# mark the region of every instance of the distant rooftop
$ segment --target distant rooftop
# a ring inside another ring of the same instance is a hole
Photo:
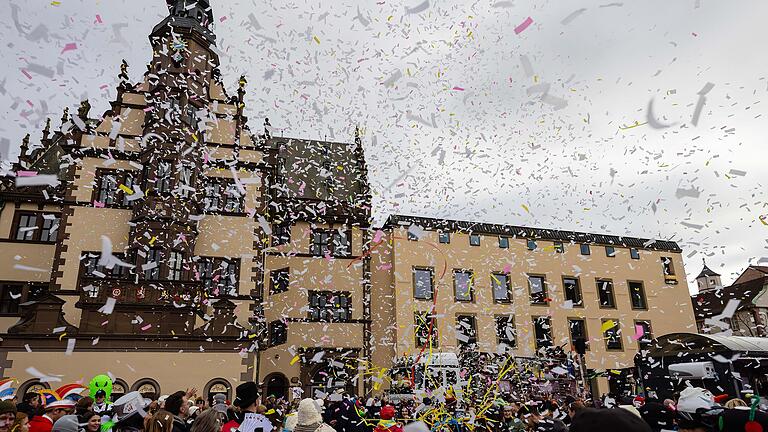
[[[677,243],[670,241],[600,234],[526,227],[510,225],[491,224],[487,223],[441,219],[403,215],[390,215],[383,227],[405,226],[415,224],[425,229],[495,235],[504,235],[512,237],[569,242],[617,246],[674,252],[678,253],[682,251]]]

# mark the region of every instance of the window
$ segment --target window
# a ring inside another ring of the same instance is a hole
[[[157,166],[157,170],[155,176],[155,190],[159,193],[167,193],[172,191],[172,186],[171,161],[160,161]]]
[[[311,321],[328,322],[349,322],[351,319],[351,295],[347,292],[315,291],[309,291],[309,318]]]
[[[275,346],[286,343],[288,335],[287,330],[287,325],[283,321],[277,320],[269,323],[268,329],[268,333],[269,341],[270,346]]]
[[[473,246],[480,246],[480,235],[478,234],[470,234],[469,241],[470,239],[470,245]]]
[[[531,317],[534,325],[534,331],[536,348],[537,350],[544,347],[548,347],[552,346],[552,336],[551,321],[549,317]]]
[[[456,322],[456,333],[458,345],[462,347],[473,347],[477,345],[477,329],[475,316],[471,315],[458,315]]]
[[[434,269],[430,267],[413,267],[413,274],[414,299],[427,300],[432,299],[433,293],[433,281]]]
[[[310,247],[312,255],[319,256],[325,256],[330,255],[338,257],[346,257],[351,255],[351,231],[325,230],[316,229],[312,231],[312,243]]]
[[[605,252],[607,257],[615,257],[616,255],[615,247],[611,246],[605,246]]]
[[[145,262],[142,266],[143,275],[145,280],[158,280],[160,273],[160,250],[156,249],[150,249],[146,254]]]
[[[545,278],[541,276],[536,276],[528,275],[529,292],[530,298],[530,303],[533,305],[547,305],[547,292],[545,282]]]
[[[628,281],[628,284],[632,309],[636,309],[643,310],[647,309],[647,304],[644,289],[643,283],[638,281]]]
[[[639,250],[636,248],[630,248],[630,253],[631,259],[634,259],[639,260],[640,258]]]
[[[430,314],[427,312],[416,312],[415,315],[414,331],[415,339],[415,346],[418,348],[431,347],[435,348],[439,346],[438,341],[437,323],[435,316]]]
[[[511,302],[512,299],[511,294],[510,280],[508,275],[504,273],[493,273],[491,276],[491,282],[494,301],[500,303],[504,303]]]
[[[279,224],[274,224],[272,227],[272,246],[276,246],[283,245],[290,243],[291,235],[291,224],[288,222],[284,222]]]
[[[474,275],[472,271],[454,270],[454,285],[455,301],[468,302],[473,301],[473,289]]]
[[[240,213],[244,212],[244,197],[238,187],[232,182],[227,185],[225,192],[224,208],[224,212],[231,213]]]
[[[419,237],[414,233],[409,230],[408,232],[407,230],[407,239],[410,241],[418,241],[419,239]]]
[[[277,294],[287,292],[289,288],[289,269],[287,268],[276,270],[272,270],[270,273],[270,294]]]
[[[22,287],[23,286],[5,283],[0,285],[0,314],[18,314],[20,310],[21,297],[22,293]]]
[[[188,166],[181,166],[179,170],[179,180],[176,192],[178,196],[186,198],[190,196],[190,192],[194,192],[195,189],[192,186],[192,168]]]
[[[637,337],[638,345],[640,349],[647,349],[652,343],[653,338],[653,334],[651,325],[650,321],[644,320],[635,321],[635,325],[636,335],[642,331],[641,335]]]
[[[610,280],[597,279],[596,282],[599,297],[600,307],[603,308],[616,308],[613,287],[613,282]]]
[[[196,268],[197,270],[196,279],[202,281],[204,289],[212,296],[234,296],[238,294],[239,264],[239,260],[215,257],[199,257]]]
[[[115,170],[97,170],[96,177],[96,183],[97,187],[95,200],[106,206],[111,206],[118,202],[118,176]]]
[[[602,326],[605,330],[603,335],[605,340],[607,350],[623,350],[621,330],[618,320],[607,319],[609,320],[602,320]]]
[[[333,231],[332,238],[332,245],[333,249],[332,254],[337,257],[346,257],[351,255],[351,231],[337,231]]]
[[[670,276],[675,275],[675,272],[671,257],[662,257],[661,259],[663,267],[664,275],[666,276]]]
[[[563,242],[554,242],[554,248],[557,253],[564,253],[564,246]]]
[[[589,255],[591,254],[590,247],[588,244],[580,244],[580,253],[583,255]]]
[[[212,211],[219,211],[221,204],[221,195],[222,185],[215,181],[209,180],[209,182],[205,185],[204,190],[203,207],[205,212]]]
[[[504,344],[512,348],[516,347],[516,331],[515,327],[514,316],[504,316],[495,316],[496,326],[496,330],[497,340],[499,344]]]
[[[579,307],[583,306],[582,294],[580,286],[579,279],[571,277],[563,277],[563,281],[564,293],[565,299],[571,301],[573,307]]]
[[[536,249],[537,245],[536,241],[532,239],[528,239],[527,242],[527,248],[532,251]]]
[[[16,240],[55,243],[58,235],[58,230],[60,223],[60,218],[59,214],[49,213],[21,212],[17,212],[13,230],[13,238]]]
[[[183,270],[184,258],[181,253],[173,250],[170,254],[168,262],[168,280],[178,281],[183,279]]]
[[[571,339],[572,345],[575,345],[577,340],[580,339],[584,340],[585,344],[585,347],[588,351],[589,346],[585,320],[580,318],[573,318],[568,320],[569,328]]]
[[[450,233],[446,232],[440,232],[439,235],[439,243],[448,244],[450,243]]]
[[[129,268],[117,265],[115,265],[111,270],[100,264],[101,253],[95,252],[85,252],[80,258],[82,266],[83,272],[82,274],[84,279],[117,279],[125,277],[129,274]],[[124,254],[116,254],[118,253],[112,255],[119,260],[124,261]]]
[[[509,239],[506,237],[500,236],[498,240],[499,240],[499,248],[506,249],[510,248],[509,247]]]

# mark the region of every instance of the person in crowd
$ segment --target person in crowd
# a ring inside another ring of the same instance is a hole
[[[648,397],[642,407],[638,408],[641,417],[649,426],[653,432],[659,432],[662,430],[675,430],[675,414],[674,401],[662,404],[656,399]]]
[[[175,416],[168,411],[164,410],[160,410],[150,418],[146,423],[146,432],[171,432],[176,428],[175,421]]]
[[[99,432],[101,425],[101,414],[90,411],[78,415],[78,421],[81,426],[84,430],[84,432]]]
[[[677,404],[677,416],[676,421],[679,432],[711,432],[715,429],[718,420],[718,416],[721,412],[722,408],[716,404],[714,395],[708,390],[697,387],[686,387],[680,394]]]
[[[199,397],[195,400],[195,404],[201,412],[207,408],[205,399]]]
[[[739,407],[732,409],[725,409],[719,414],[714,431],[717,432],[751,432],[768,431],[768,413],[759,410],[741,409]]]
[[[187,425],[187,430],[191,430],[191,428],[201,410],[198,405],[194,404],[196,405],[189,406],[187,415],[185,419],[186,427]]]
[[[108,413],[110,409],[111,405],[107,402],[106,397],[106,392],[103,390],[99,390],[95,393],[95,397],[93,401],[93,405],[92,410],[97,413]]]
[[[22,412],[17,412],[16,415],[15,420],[13,424],[10,429],[10,432],[29,432],[29,418],[26,413]]]
[[[728,400],[724,405],[724,407],[728,409],[733,409],[743,407],[748,407],[748,404],[743,400],[739,398],[735,398]]]
[[[191,432],[220,432],[223,424],[221,420],[220,412],[212,408],[210,408],[201,412],[197,417],[191,428]]]
[[[27,392],[24,396],[22,401],[17,407],[17,411],[26,413],[29,419],[32,420],[35,416],[43,414],[41,399],[39,394],[35,392]]]
[[[395,418],[396,410],[392,405],[386,405],[380,408],[379,414],[380,420],[375,428],[375,432],[403,432],[403,428],[398,424]]]
[[[116,422],[113,429],[117,432],[136,432],[144,430],[144,421],[149,415],[146,410],[151,401],[145,398],[137,391],[133,391],[124,395],[113,403],[112,408]]]
[[[72,414],[62,416],[56,420],[52,427],[52,432],[79,432],[80,429],[77,416]]]
[[[639,417],[624,409],[602,409],[584,408],[577,413],[572,420],[569,431],[572,432],[595,432],[599,431],[622,432],[651,432],[649,425]]]
[[[317,405],[316,401],[310,398],[305,398],[300,403],[297,412],[297,423],[294,432],[336,432],[334,428],[324,422]]]
[[[165,410],[173,415],[173,432],[188,432],[188,426],[185,420],[189,414],[188,393],[184,391],[178,391],[170,395],[169,395],[165,402]]]
[[[30,432],[51,432],[54,423],[62,417],[73,413],[75,408],[75,402],[69,399],[64,399],[49,403],[45,408],[43,415],[33,417],[30,421]]]
[[[0,432],[12,432],[11,429],[16,421],[17,413],[17,408],[16,404],[9,400],[4,401],[0,401]]]
[[[575,400],[568,405],[568,415],[571,420],[573,419],[575,415],[583,409],[587,408],[586,407],[583,401],[579,400]]]
[[[259,398],[258,385],[254,382],[251,381],[240,384],[236,389],[236,396],[233,404],[236,409],[232,411],[232,416],[228,422],[223,425],[222,432],[232,432],[238,428],[243,419],[243,414],[249,412],[256,413],[257,411]]]
[[[527,426],[517,417],[519,409],[516,404],[506,404],[502,410],[502,417],[498,427],[499,432],[524,432]]]
[[[76,402],[75,409],[75,415],[81,416],[88,412],[93,412],[94,399],[93,400],[90,396],[86,396],[81,398]]]

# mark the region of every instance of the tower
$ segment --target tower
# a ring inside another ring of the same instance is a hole
[[[719,274],[710,269],[706,264],[705,260],[703,260],[703,268],[699,274],[696,278],[698,288],[700,293],[723,288]]]

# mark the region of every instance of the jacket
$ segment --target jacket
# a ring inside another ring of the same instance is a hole
[[[172,432],[189,432],[188,427],[188,426],[185,421],[178,416],[174,416],[172,426]]]
[[[29,432],[51,432],[53,427],[53,422],[50,418],[45,415],[40,416],[36,416],[31,420],[29,422]]]

